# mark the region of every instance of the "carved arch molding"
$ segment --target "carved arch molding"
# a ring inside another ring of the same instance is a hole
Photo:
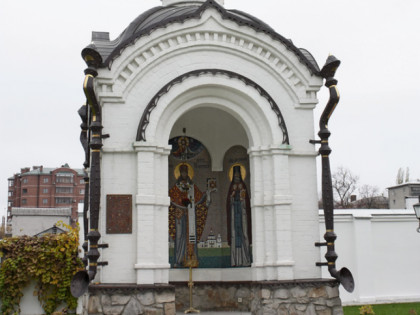
[[[248,86],[250,86],[255,89],[258,93],[268,101],[272,110],[277,115],[279,127],[283,135],[282,144],[290,144],[286,124],[278,106],[271,96],[259,85],[253,81],[237,73],[225,70],[215,69],[204,69],[200,70],[196,70],[182,74],[168,83],[159,90],[147,105],[142,115],[138,128],[136,139],[136,141],[146,141],[146,130],[149,123],[151,113],[158,104],[161,97],[167,93],[174,85],[178,84],[191,77],[198,77],[202,75],[225,75],[232,79],[238,79]]]

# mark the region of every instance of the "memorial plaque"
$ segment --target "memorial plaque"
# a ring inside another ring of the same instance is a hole
[[[132,195],[106,195],[106,234],[132,234]]]

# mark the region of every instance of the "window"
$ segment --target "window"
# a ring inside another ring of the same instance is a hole
[[[48,204],[48,199],[42,199],[42,203],[45,205]]]
[[[10,187],[14,186],[14,180],[12,179],[8,181],[8,186]]]
[[[56,193],[59,194],[66,194],[73,193],[73,188],[71,187],[56,187]]]
[[[420,195],[420,187],[411,187],[411,194],[412,196],[416,196]]]
[[[49,182],[49,178],[48,177],[44,177],[43,179],[43,183],[48,183]]]
[[[48,188],[43,188],[43,192],[44,194],[48,193]]]
[[[28,179],[26,178],[25,178],[22,180],[24,184],[28,183]]]
[[[84,179],[80,179],[80,184],[85,184],[85,183]]]
[[[85,193],[85,189],[80,189],[80,194],[84,194]]]
[[[9,191],[8,193],[8,197],[12,197],[13,195],[13,191]]]
[[[69,172],[61,172],[56,174],[56,182],[59,183],[73,183],[73,174]]]
[[[26,194],[27,193],[27,189],[25,188],[22,189],[22,194]]]
[[[13,201],[8,201],[8,207],[13,207]]]
[[[27,204],[27,200],[26,199],[22,199],[22,205],[26,205]]]
[[[59,197],[55,198],[56,205],[57,204],[71,204],[72,202],[72,198],[60,197]]]

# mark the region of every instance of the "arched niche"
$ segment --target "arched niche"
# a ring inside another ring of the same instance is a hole
[[[186,278],[181,269],[170,269],[169,258],[168,229],[169,221],[162,218],[169,218],[170,199],[168,195],[170,173],[168,169],[168,161],[171,148],[168,144],[169,138],[183,135],[184,127],[187,135],[193,137],[202,142],[209,151],[212,172],[220,172],[219,182],[226,182],[223,164],[224,155],[232,146],[239,145],[246,149],[249,156],[249,189],[252,194],[250,202],[252,222],[252,265],[247,268],[220,268],[209,273],[210,268],[198,276],[204,281],[215,279],[231,280],[239,276],[247,280],[293,279],[293,264],[291,242],[291,223],[290,190],[288,172],[288,153],[290,149],[285,121],[280,113],[279,108],[270,96],[256,84],[251,84],[242,77],[228,74],[222,71],[205,71],[193,73],[195,75],[180,76],[176,83],[166,87],[159,92],[145,110],[138,129],[138,137],[134,145],[137,156],[137,190],[136,203],[138,222],[137,277],[139,283],[150,283],[176,281]],[[148,243],[141,236],[145,231],[155,235],[153,245]],[[281,239],[276,241],[277,226],[284,225]],[[226,196],[217,211],[226,213]],[[204,227],[203,236],[208,237],[208,227]],[[151,222],[142,218],[150,218]],[[281,206],[281,213],[277,210]]]
[[[206,146],[212,161],[212,171],[223,171],[223,158],[227,150],[234,145],[240,145],[246,148],[249,148],[249,140],[246,132],[238,120],[226,111],[215,107],[198,107],[187,112],[177,120],[173,127],[169,138],[182,135],[184,128],[187,135],[198,140]]]
[[[169,260],[172,268],[185,268],[191,260],[196,260],[199,268],[217,268],[250,267],[252,260],[252,246],[250,190],[250,175],[249,160],[247,149],[241,145],[237,145],[235,141],[247,142],[244,131],[231,128],[234,118],[221,111],[210,108],[203,108],[187,113],[174,125],[173,132],[180,129],[195,136],[183,135],[173,137],[168,141],[172,149],[169,155],[168,164],[169,185],[168,190],[170,199],[168,228],[169,232]],[[212,169],[211,152],[203,143],[210,144],[212,149],[219,152],[212,156],[221,155],[223,168],[216,170]],[[214,117],[219,117],[220,121],[224,122],[211,127],[209,125]],[[226,141],[222,136],[236,131],[240,134],[236,137],[232,136]],[[182,177],[181,167],[188,170]],[[193,126],[200,126],[200,122],[205,125],[197,129]],[[194,228],[191,232],[190,228],[191,222]],[[197,119],[197,125],[192,123]],[[207,135],[213,134],[213,139]],[[188,251],[188,245],[193,248]]]

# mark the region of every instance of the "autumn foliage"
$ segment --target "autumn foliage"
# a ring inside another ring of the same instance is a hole
[[[61,234],[48,234],[42,237],[28,236],[23,236],[8,238],[0,240],[0,253],[3,257],[3,262],[0,267],[0,300],[2,301],[1,314],[14,314],[20,312],[19,304],[23,294],[23,290],[31,281],[35,281],[36,285],[34,295],[37,296],[46,314],[52,314],[60,305],[65,304],[67,309],[75,309],[77,305],[77,299],[72,296],[70,292],[70,284],[72,277],[78,270],[83,269],[83,265],[81,261],[78,257],[78,228],[73,228],[61,222],[59,224],[68,229],[68,232]]]

